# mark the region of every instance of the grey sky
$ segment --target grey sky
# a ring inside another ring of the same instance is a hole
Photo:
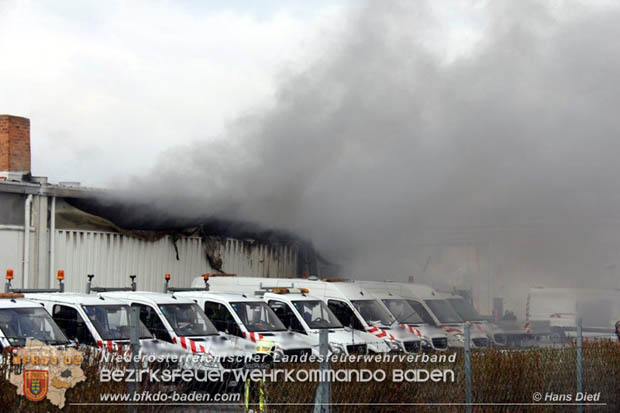
[[[310,8],[308,2],[252,1],[174,2],[167,1],[103,2],[66,1],[22,2],[2,0],[0,6],[0,112],[31,117],[34,173],[48,176],[53,180],[81,180],[87,184],[108,186],[130,174],[140,174],[153,165],[158,155],[169,147],[199,139],[210,139],[221,134],[225,124],[256,105],[262,105],[270,100],[279,71],[304,61],[312,52],[312,39],[322,36],[317,29],[339,14],[347,1],[316,1]]]

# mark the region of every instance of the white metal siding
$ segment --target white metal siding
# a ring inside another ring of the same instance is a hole
[[[137,275],[137,282],[139,290],[161,291],[164,284],[164,273],[172,274],[171,285],[181,287],[190,286],[192,280],[201,274],[214,272],[207,261],[202,239],[198,237],[182,238],[176,240],[180,258],[177,262],[174,248],[169,236],[154,242],[144,241],[116,233],[91,231],[57,230],[55,241],[55,265],[57,269],[64,269],[66,274],[65,285],[67,291],[84,291],[87,280],[87,274],[95,274],[94,285],[111,287],[128,286],[130,273]],[[244,240],[227,239],[224,245],[220,244],[219,251],[223,260],[223,270],[228,273],[235,273],[241,276],[285,277],[296,273],[297,263],[297,246],[285,245],[276,247]]]
[[[15,226],[3,226],[0,229],[0,275],[2,278],[0,291],[4,291],[4,275],[7,269],[14,269],[14,280],[12,284],[14,288],[21,288],[24,286],[23,265],[23,246],[24,232],[23,227]],[[30,238],[30,250],[32,254],[34,244],[34,230],[31,229]],[[29,272],[32,274],[32,265]],[[32,287],[32,280],[29,286]]]

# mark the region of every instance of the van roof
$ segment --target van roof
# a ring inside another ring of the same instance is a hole
[[[175,293],[176,296],[181,297],[188,299],[210,299],[224,301],[229,302],[233,301],[238,302],[243,301],[250,302],[263,301],[262,298],[251,294],[246,294],[238,292],[211,292],[189,291],[187,292],[181,292]]]
[[[429,299],[436,298],[438,293],[432,287],[425,285],[420,284],[398,283],[393,283],[399,287],[400,295],[406,298]]]
[[[391,292],[399,295],[403,298],[426,299],[435,298],[438,293],[431,287],[427,285],[388,281],[356,281],[360,286],[373,292],[374,293],[378,291],[385,292]]]
[[[13,299],[7,298],[2,298],[0,301],[0,309],[24,308],[42,308],[40,304],[37,303],[24,298],[17,298]]]
[[[69,304],[90,305],[101,305],[105,304],[112,305],[121,305],[125,303],[113,298],[100,296],[99,294],[95,295],[82,293],[27,293],[26,298],[34,300]]]
[[[288,287],[299,288],[308,288],[309,294],[318,298],[328,295],[351,299],[374,299],[370,293],[364,289],[358,284],[349,280],[343,281],[326,281],[317,279],[281,278],[242,277],[224,277],[222,278],[210,280],[212,289],[219,289],[219,291],[235,290],[237,286],[241,291],[256,291],[261,284],[266,287],[277,287],[284,288]],[[197,279],[192,283],[198,285]]]
[[[320,298],[310,294],[304,294],[297,292],[292,292],[284,294],[275,293],[267,291],[264,296],[274,297],[278,297],[290,300],[301,301],[321,301]]]
[[[139,301],[154,304],[175,304],[180,303],[185,304],[194,302],[188,298],[177,295],[174,296],[169,294],[141,291],[117,291],[115,292],[109,292],[99,293],[101,296],[115,298],[121,300],[128,300]]]
[[[387,292],[371,291],[372,295],[376,298],[381,300],[388,299],[398,299],[402,300],[404,298],[399,295],[391,292]]]
[[[326,285],[331,285],[340,292],[350,298],[354,297],[359,299],[372,298],[372,294],[365,290],[357,284],[349,282],[331,282]]]
[[[299,281],[295,280],[295,287],[308,288],[309,290],[309,294],[320,297],[327,294],[331,294],[335,296],[341,296],[350,299],[374,299],[371,293],[367,291],[358,284],[350,281],[329,281],[329,282],[318,280],[301,280]]]

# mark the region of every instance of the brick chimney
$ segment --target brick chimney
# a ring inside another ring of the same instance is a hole
[[[26,118],[9,115],[0,115],[0,180],[22,180],[23,176],[31,172],[30,125],[30,120]]]

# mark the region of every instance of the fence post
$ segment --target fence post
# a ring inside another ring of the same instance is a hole
[[[579,316],[577,319],[577,360],[576,358],[577,390],[578,394],[583,392],[583,376],[582,353],[583,340],[582,329],[582,320]],[[578,412],[583,412],[583,404],[578,404]]]
[[[329,350],[328,335],[329,334],[328,329],[322,329],[319,334],[319,339],[320,347],[319,351],[320,355],[323,359],[320,364],[321,377],[321,381],[318,385],[315,400],[314,413],[331,413],[331,384],[329,381],[325,382],[322,379],[325,373],[323,373],[329,369],[329,362],[327,358]]]
[[[471,359],[471,348],[470,343],[471,339],[470,328],[471,327],[469,322],[466,322],[464,326],[464,342],[465,364],[466,395],[466,412],[471,413],[472,409],[472,382]]]
[[[136,359],[139,353],[140,347],[139,337],[140,339],[139,328],[140,323],[139,318],[139,309],[136,305],[135,306],[130,307],[130,345],[131,363],[131,367],[134,371],[137,370],[138,366]],[[137,382],[128,382],[127,390],[131,396],[138,390],[137,386],[138,386]],[[128,410],[132,412],[137,412],[137,405],[128,405]]]

